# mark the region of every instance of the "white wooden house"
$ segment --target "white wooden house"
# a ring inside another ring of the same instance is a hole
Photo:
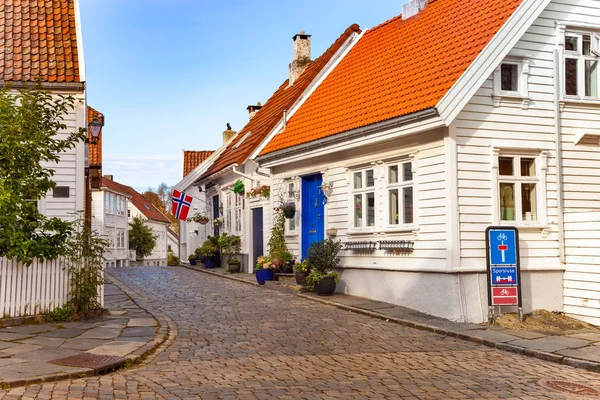
[[[127,195],[129,200],[126,204],[126,212],[127,222],[131,223],[135,217],[141,217],[144,221],[145,225],[151,228],[157,239],[155,247],[153,251],[150,255],[143,258],[142,265],[159,266],[166,266],[168,254],[167,232],[170,222],[168,218],[149,201],[131,187],[114,181],[112,175],[105,175],[102,182],[111,181],[110,185],[111,189]],[[129,244],[128,238],[126,243]],[[116,209],[121,209],[117,206]],[[110,206],[112,208],[112,201]]]
[[[199,231],[199,240],[193,241],[195,247],[201,245],[207,235],[216,235],[224,232],[241,236],[242,242],[242,270],[252,272],[256,258],[266,253],[270,235],[273,206],[279,205],[279,196],[245,196],[254,189],[264,186],[273,189],[269,171],[262,169],[253,161],[248,158],[268,136],[277,130],[286,120],[286,111],[303,101],[325,77],[324,72],[331,69],[359,36],[359,29],[357,25],[352,25],[319,57],[311,62],[306,62],[311,58],[310,35],[301,32],[293,37],[294,58],[289,67],[290,77],[274,93],[266,103],[248,106],[250,120],[240,132],[236,133],[229,130],[224,132],[224,146],[175,187],[197,197],[202,196],[201,206],[211,219],[209,225],[197,226],[187,223],[186,229],[181,229],[181,238],[197,238],[190,233]],[[238,180],[244,184],[245,193],[237,194],[231,191]],[[217,227],[214,223],[216,219],[222,220],[222,225]],[[193,251],[193,246],[187,245],[187,253]]]
[[[175,232],[169,228],[167,230],[167,253],[172,252],[173,256],[179,257],[179,235]]]
[[[92,191],[92,229],[100,234],[108,241],[109,245],[104,255],[105,263],[105,267],[124,267],[129,265],[129,228],[127,212],[129,200],[132,196],[122,189],[122,187],[108,177],[103,177],[100,189]]]
[[[520,232],[525,312],[540,308],[565,312],[600,325],[600,168],[600,103],[598,69],[600,58],[600,1],[559,0],[509,0],[471,1],[435,0],[421,8],[413,1],[401,16],[366,31],[299,107],[288,109],[288,119],[251,156],[256,166],[271,173],[272,187],[300,189],[295,233],[287,241],[298,257],[304,257],[308,245],[329,235],[343,240],[341,292],[395,303],[454,320],[480,322],[487,319],[486,257],[484,230],[491,225],[517,226]]]

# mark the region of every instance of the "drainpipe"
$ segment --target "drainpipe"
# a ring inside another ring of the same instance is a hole
[[[253,182],[257,181],[256,180],[250,176],[237,170],[237,167],[240,166],[236,163],[234,164],[233,165],[232,172],[235,174],[239,175],[252,181]]]
[[[561,264],[565,264],[565,242],[564,233],[565,229],[564,224],[564,205],[563,186],[562,163],[561,140],[561,126],[560,103],[560,96],[562,92],[560,69],[560,55],[558,47],[554,52],[555,101],[554,105],[555,111],[554,109],[555,143],[556,165],[557,195],[558,229],[559,231],[559,259]]]

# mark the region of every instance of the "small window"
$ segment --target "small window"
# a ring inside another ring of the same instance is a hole
[[[517,92],[519,91],[518,82],[518,65],[514,64],[501,64],[501,91],[510,91]]]
[[[53,191],[53,197],[56,198],[69,198],[70,196],[70,190],[69,186],[57,186]]]
[[[530,157],[515,156],[511,157],[499,157],[498,161],[500,221],[530,222],[538,220],[538,210],[537,203],[538,199],[539,177],[536,170],[536,159]]]

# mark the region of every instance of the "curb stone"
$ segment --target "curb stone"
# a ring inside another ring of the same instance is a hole
[[[462,332],[458,332],[423,323],[385,315],[373,311],[362,309],[309,295],[302,293],[297,293],[296,296],[309,300],[382,320],[417,329],[431,332],[480,344],[503,351],[514,353],[555,363],[562,364],[594,372],[600,372],[600,363],[582,359],[578,359],[518,346],[503,342],[497,342],[487,339]],[[212,271],[181,265],[182,267],[203,273],[244,283],[256,286],[260,286],[257,283]]]

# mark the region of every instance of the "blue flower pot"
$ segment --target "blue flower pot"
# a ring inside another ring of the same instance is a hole
[[[257,281],[259,285],[264,285],[266,281],[272,281],[273,279],[273,270],[271,269],[261,269],[255,271]]]
[[[209,269],[210,268],[214,268],[214,262],[213,257],[205,257],[204,264],[205,264],[205,268]]]

